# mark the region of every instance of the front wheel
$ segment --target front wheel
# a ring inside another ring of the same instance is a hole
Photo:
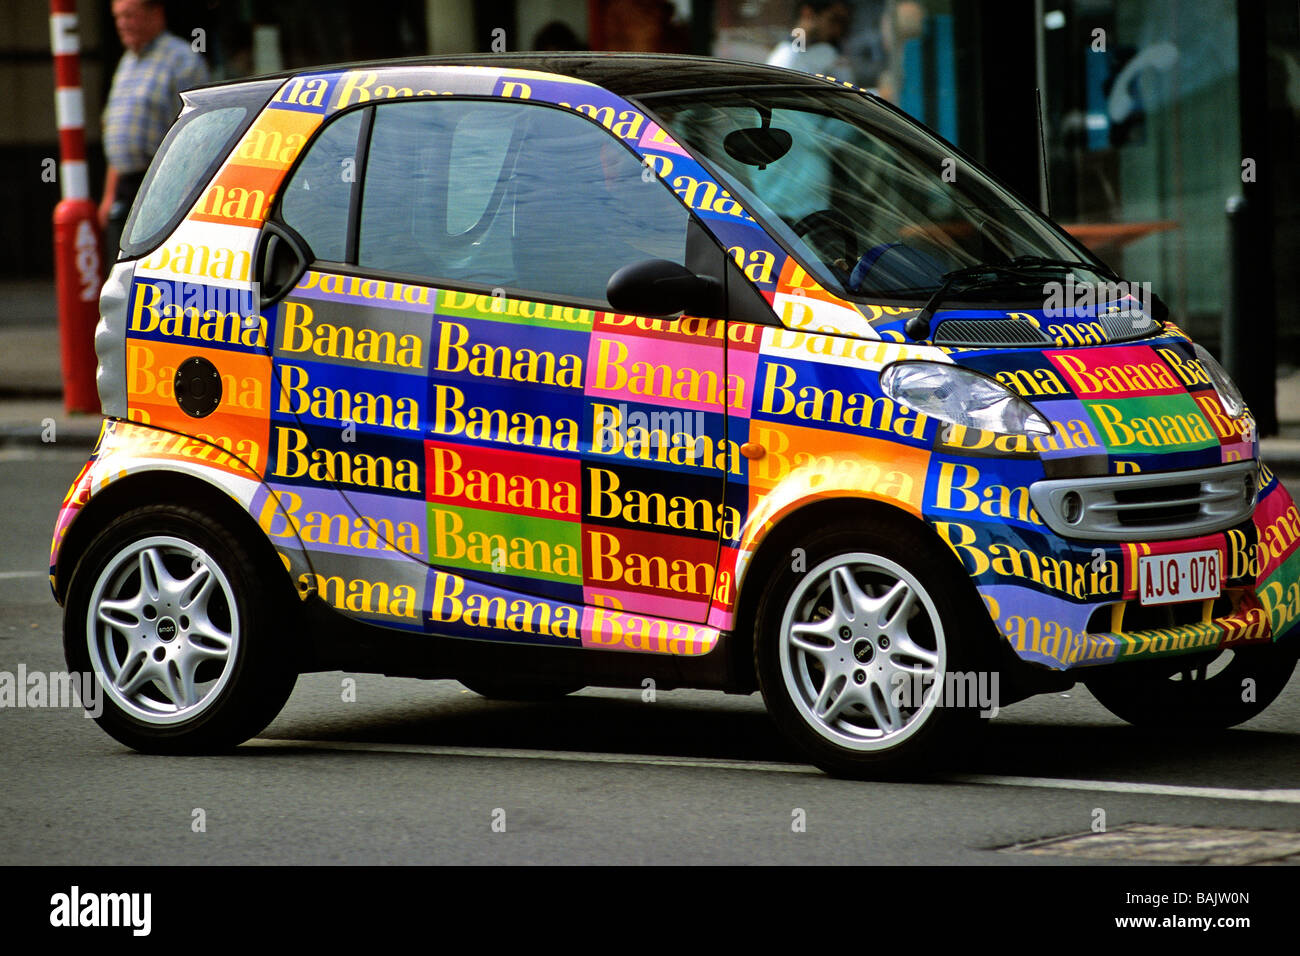
[[[837,775],[864,777],[927,769],[948,749],[961,741],[997,706],[997,684],[991,671],[981,669],[980,616],[986,616],[973,597],[958,565],[935,547],[900,528],[861,524],[822,533],[804,545],[802,559],[776,568],[758,608],[755,663],[764,700],[775,722],[818,766]]]
[[[152,505],[129,511],[109,524],[93,541],[73,572],[64,613],[64,654],[72,671],[93,673],[101,727],[119,741],[139,751],[154,753],[196,753],[227,749],[255,735],[275,717],[293,689],[296,677],[268,586],[271,577],[224,526],[196,510],[170,505]]]
[[[1299,642],[1292,640],[1285,644],[1246,645],[1238,648],[1164,659],[1114,664],[1098,671],[1086,681],[1089,690],[1110,713],[1138,727],[1222,729],[1244,722],[1262,712],[1281,694],[1296,667]]]

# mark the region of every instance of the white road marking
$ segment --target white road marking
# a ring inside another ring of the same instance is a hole
[[[708,758],[683,758],[630,754],[464,747],[439,745],[255,738],[246,745],[273,748],[297,748],[317,750],[512,759],[523,759],[751,771],[823,776],[822,772],[813,766],[755,761],[730,761]],[[1280,803],[1300,803],[1300,789],[1245,789],[1095,780],[980,774],[954,774],[935,778],[936,782],[982,785],[1110,792],[1223,800]]]
[[[480,757],[503,759],[531,759],[575,762],[741,770],[818,775],[823,774],[812,766],[751,761],[728,761],[706,758],[681,758],[646,755],[537,750],[526,750],[387,743],[359,743],[333,741],[255,738],[246,744],[265,747],[296,748],[343,751],[391,753],[443,756]]]
[[[43,461],[79,461],[84,463],[89,455],[86,447],[76,448],[56,447],[55,443],[50,443],[37,450],[24,447],[0,447],[0,464],[15,463],[25,463]],[[69,485],[76,474],[75,470],[69,472],[67,480]],[[0,442],[4,441],[4,435],[0,433]]]
[[[1289,803],[1300,803],[1300,789],[1246,789],[1115,781],[1101,781],[1076,779],[970,774],[966,775],[950,775],[944,778],[952,782],[1002,786],[1094,791],[1151,795],[1192,797],[1205,799]]]
[[[10,572],[0,572],[0,580],[27,578],[31,577],[48,578],[50,572],[46,571],[14,571]]]

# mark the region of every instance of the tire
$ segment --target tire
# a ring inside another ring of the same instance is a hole
[[[1298,641],[1252,646],[1173,658],[1110,665],[1084,681],[1091,692],[1110,713],[1136,726],[1155,728],[1225,729],[1251,719],[1269,706],[1284,690],[1296,665]],[[1247,680],[1253,681],[1253,695],[1247,695]]]
[[[113,520],[91,543],[72,575],[64,615],[64,655],[72,672],[93,673],[102,710],[96,722],[117,741],[144,753],[188,754],[224,751],[254,736],[273,720],[289,697],[297,678],[273,596],[274,570],[254,560],[245,546],[217,521],[193,509],[172,505],[151,505],[134,509]]]
[[[766,707],[777,725],[815,764],[834,775],[861,778],[894,776],[932,770],[949,753],[968,741],[981,724],[981,708],[995,703],[997,686],[986,667],[988,617],[954,558],[901,522],[858,523],[819,533],[803,543],[803,564],[782,563],[772,574],[756,612],[755,666]],[[993,694],[966,693],[966,685],[951,680],[971,673]],[[946,682],[963,693],[941,694]]]
[[[513,701],[542,701],[555,700],[584,689],[586,685],[577,683],[556,683],[543,679],[529,679],[480,675],[469,678],[459,678],[459,683],[475,693],[490,700]]]

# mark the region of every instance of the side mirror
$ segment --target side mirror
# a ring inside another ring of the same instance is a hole
[[[263,227],[254,256],[260,292],[259,310],[264,310],[275,304],[296,286],[305,271],[309,261],[309,254],[302,240],[290,230],[268,220]]]
[[[725,312],[723,286],[718,280],[695,274],[680,264],[661,259],[647,259],[622,267],[611,276],[607,284],[606,296],[613,309],[620,313],[651,316],[669,316],[684,312],[704,318],[721,318]]]

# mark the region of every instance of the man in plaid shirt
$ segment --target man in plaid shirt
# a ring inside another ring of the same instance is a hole
[[[185,41],[167,32],[164,6],[161,0],[113,0],[112,11],[118,33],[126,50],[117,66],[103,117],[103,142],[108,166],[103,197],[99,209],[99,222],[106,231],[109,265],[116,258],[122,227],[150,162],[180,108],[179,91],[208,81],[208,65]]]

